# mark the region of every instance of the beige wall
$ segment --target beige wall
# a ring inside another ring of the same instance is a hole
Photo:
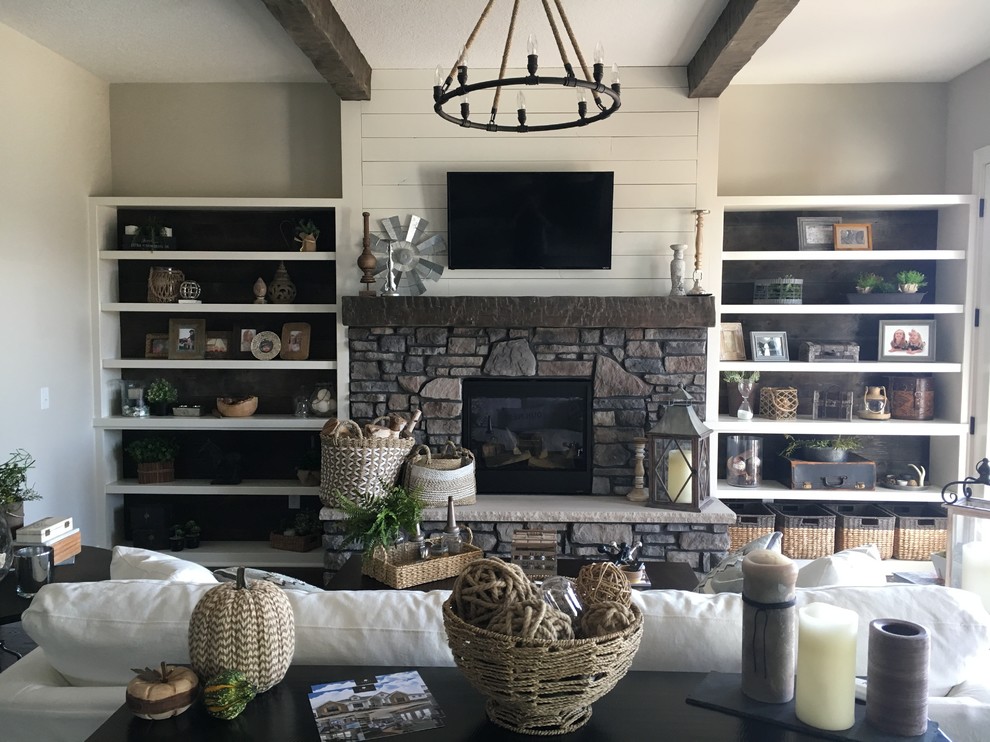
[[[957,77],[948,86],[948,134],[946,178],[947,186],[951,191],[967,192],[972,188],[973,168],[973,153],[979,148],[990,145],[990,60]]]
[[[3,114],[0,119],[0,265],[4,279],[0,299],[0,315],[4,318],[6,338],[0,396],[0,457],[17,448],[25,448],[38,462],[30,479],[44,499],[26,504],[26,518],[32,520],[49,515],[74,516],[87,544],[87,534],[97,533],[102,512],[96,502],[92,413],[92,365],[86,197],[110,192],[109,90],[105,83],[6,26],[0,24],[0,88],[3,92]],[[50,391],[50,408],[42,412],[38,396],[43,385]]]
[[[720,141],[718,191],[720,195],[943,193],[944,186],[947,104],[946,84],[909,84],[732,86],[720,97]]]
[[[114,196],[341,197],[340,156],[340,100],[328,84],[114,84],[110,88]]]

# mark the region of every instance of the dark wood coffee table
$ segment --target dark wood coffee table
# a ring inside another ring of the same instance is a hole
[[[764,722],[747,719],[687,704],[686,697],[706,676],[700,673],[631,672],[607,695],[594,704],[591,720],[576,732],[551,738],[567,742],[627,742],[639,740],[701,741],[754,740],[780,742],[809,742],[820,739]],[[403,667],[292,666],[283,682],[255,699],[237,719],[224,721],[209,717],[200,700],[181,716],[159,721],[138,720],[123,705],[86,742],[137,742],[179,740],[186,742],[319,742],[319,734],[306,696],[314,684],[411,669]],[[484,697],[474,690],[457,668],[417,668],[447,719],[444,727],[416,733],[403,739],[437,742],[521,742],[537,738],[512,733],[487,721]]]
[[[682,562],[665,562],[647,561],[646,566],[646,573],[649,580],[649,589],[677,589],[692,590],[698,585],[698,579],[689,565]],[[327,590],[374,590],[391,589],[389,586],[361,573],[361,555],[352,555],[330,580],[327,586]],[[571,577],[576,577],[581,566],[588,564],[591,560],[581,559],[558,559],[558,574]],[[455,577],[427,583],[408,588],[423,591],[452,589]]]

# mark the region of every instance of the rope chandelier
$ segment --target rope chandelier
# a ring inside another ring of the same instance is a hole
[[[531,34],[528,41],[527,76],[506,78],[506,69],[520,1],[514,0],[508,31],[505,42],[498,78],[469,84],[467,58],[470,47],[495,1],[489,0],[465,44],[457,60],[444,79],[443,67],[438,66],[433,92],[435,104],[434,111],[445,120],[465,128],[483,129],[492,132],[508,131],[521,133],[558,130],[582,126],[609,118],[620,106],[620,86],[617,66],[613,64],[611,86],[603,86],[604,54],[600,42],[595,50],[591,72],[577,44],[572,29],[562,5],[562,0],[553,0],[572,50],[585,78],[576,77],[568,55],[568,50],[551,9],[551,0],[541,0],[559,53],[564,73],[563,77],[538,76],[538,50],[535,36]],[[495,120],[503,86],[548,86],[557,85],[576,89],[577,95],[576,117],[568,120],[530,126],[526,124],[526,104],[523,89],[517,92],[517,125],[496,124]],[[495,89],[488,122],[473,121],[467,94],[491,88]],[[459,116],[453,115],[443,110],[443,106],[454,98],[461,98]],[[598,113],[588,116],[587,91],[591,91]],[[456,74],[457,87],[450,89]],[[603,97],[611,100],[603,102]]]

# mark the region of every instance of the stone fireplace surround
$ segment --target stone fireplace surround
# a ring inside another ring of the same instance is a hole
[[[701,513],[648,508],[624,499],[632,485],[633,441],[656,424],[659,409],[680,383],[694,396],[700,413],[704,409],[707,328],[715,324],[714,300],[710,297],[343,297],[341,318],[347,327],[350,356],[350,415],[360,421],[391,412],[406,413],[421,408],[424,420],[418,438],[434,447],[451,440],[461,442],[461,380],[465,377],[514,378],[589,378],[593,385],[593,495],[479,495],[477,504],[458,508],[458,521],[472,526],[476,543],[488,553],[509,554],[513,530],[524,527],[547,527],[558,531],[561,553],[576,556],[596,554],[599,542],[643,540],[643,557],[685,562],[704,572],[728,550],[727,526],[735,520],[733,512],[715,500]],[[326,567],[336,570],[355,549],[339,535],[340,511],[324,507]],[[442,529],[446,514],[434,508],[423,513],[425,530]]]

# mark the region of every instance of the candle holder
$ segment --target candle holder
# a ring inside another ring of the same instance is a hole
[[[707,296],[712,295],[704,290],[701,284],[702,277],[703,249],[702,250],[703,241],[702,237],[704,216],[710,213],[710,210],[700,209],[696,209],[691,212],[695,215],[695,263],[693,275],[694,285],[687,293],[692,296]]]
[[[990,461],[984,457],[976,466],[978,476],[950,482],[943,487],[941,494],[948,516],[945,585],[964,589],[978,594],[986,607],[990,611],[990,502],[981,498],[973,498],[972,485],[990,485]],[[955,489],[955,485],[962,485],[962,500]]]

